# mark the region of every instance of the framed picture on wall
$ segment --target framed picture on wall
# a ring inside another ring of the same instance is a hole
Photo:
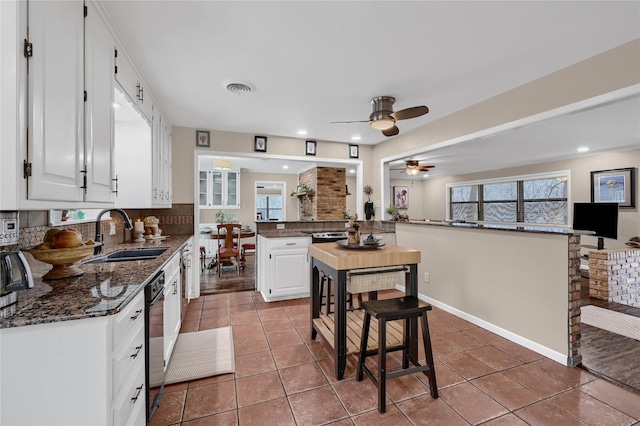
[[[196,146],[199,147],[210,147],[210,132],[208,131],[196,130]]]
[[[359,146],[357,145],[349,145],[349,158],[358,158],[359,156]]]
[[[306,141],[305,146],[305,154],[308,155],[316,155],[316,141]]]
[[[404,186],[394,186],[394,206],[399,209],[408,209],[408,187]]]
[[[607,202],[610,203],[614,202],[618,203],[619,208],[635,208],[635,168],[616,169],[595,171],[591,172],[591,203]]]
[[[267,137],[261,136],[255,136],[254,141],[254,151],[261,152],[266,152],[267,150]]]

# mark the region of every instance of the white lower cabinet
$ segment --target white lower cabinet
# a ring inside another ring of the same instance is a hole
[[[311,237],[268,238],[258,235],[257,242],[257,272],[258,288],[266,302],[305,297],[310,296],[310,261],[308,253],[308,247],[311,243]]]
[[[180,254],[176,253],[167,263],[164,268],[165,276],[165,289],[164,294],[163,317],[164,352],[165,368],[169,365],[170,358],[177,340],[181,325],[181,287],[180,264]]]
[[[120,312],[115,316],[24,326],[0,330],[0,340],[2,344],[1,376],[0,425],[80,425],[145,425],[145,373],[144,338],[144,292],[142,291]]]

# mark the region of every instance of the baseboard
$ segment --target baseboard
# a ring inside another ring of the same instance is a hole
[[[418,298],[436,307],[452,314],[482,328],[524,347],[553,360],[563,365],[568,365],[568,356],[507,330],[455,308],[426,296],[422,294],[418,294]],[[405,286],[396,286],[397,290],[404,292]]]

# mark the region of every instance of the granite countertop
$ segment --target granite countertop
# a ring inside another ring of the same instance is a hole
[[[123,249],[162,247],[169,248],[154,260],[86,264],[80,265],[84,272],[82,276],[53,280],[43,281],[41,277],[50,269],[50,265],[30,259],[34,276],[34,287],[28,290],[18,291],[18,302],[4,309],[0,314],[0,329],[36,324],[73,320],[111,315],[120,311],[141,291],[147,283],[186,242],[192,235],[176,235],[163,240],[140,243],[128,242],[104,249],[104,254]],[[25,256],[32,257],[26,252]]]
[[[259,232],[259,235],[266,238],[284,238],[303,237],[307,237],[311,238],[312,232],[307,231],[295,230],[288,230],[271,230],[263,231]]]
[[[569,228],[561,227],[538,226],[532,225],[511,225],[489,224],[481,224],[473,222],[443,221],[439,220],[435,221],[431,220],[410,220],[407,222],[397,222],[397,224],[406,224],[432,226],[439,226],[463,228],[478,229],[500,230],[520,232],[545,233],[569,235],[573,234],[578,235],[593,235],[593,232],[587,231],[574,230]]]

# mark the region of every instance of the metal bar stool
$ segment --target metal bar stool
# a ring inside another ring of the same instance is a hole
[[[398,298],[365,301],[361,304],[365,312],[357,375],[357,381],[362,381],[364,371],[378,388],[378,411],[383,414],[386,410],[386,380],[404,375],[422,372],[429,378],[430,395],[434,398],[438,398],[437,386],[427,318],[427,311],[432,309],[431,305],[420,302],[416,296],[407,296]],[[423,340],[427,365],[420,365],[417,358],[413,357],[410,352],[410,345],[408,333],[408,319],[421,317]],[[404,320],[404,340],[402,345],[386,348],[386,322],[400,319]],[[402,363],[402,369],[387,373],[386,364],[386,352],[403,350]],[[378,349],[367,350],[367,344],[369,337],[369,330],[372,316],[378,320]],[[378,365],[377,378],[365,364],[366,357],[378,355]],[[409,361],[416,366],[409,368]]]

